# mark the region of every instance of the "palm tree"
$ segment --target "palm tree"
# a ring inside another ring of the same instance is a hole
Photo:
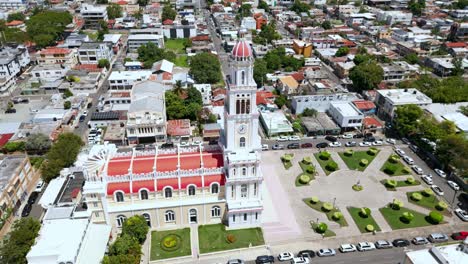
[[[173,92],[177,95],[180,96],[184,93],[184,89],[183,89],[181,80],[177,80],[173,88]]]

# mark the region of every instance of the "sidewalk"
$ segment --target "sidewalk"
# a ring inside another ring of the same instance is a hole
[[[190,236],[192,252],[192,261],[199,259],[199,255],[198,232],[198,225],[196,224],[190,224]]]

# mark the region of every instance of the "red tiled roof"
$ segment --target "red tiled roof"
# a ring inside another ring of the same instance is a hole
[[[17,26],[23,24],[24,24],[24,22],[19,20],[14,20],[5,24],[7,26]]]
[[[73,68],[76,70],[85,70],[91,72],[100,72],[103,70],[97,66],[99,65],[97,64],[79,64],[81,65],[77,65]]]
[[[265,105],[271,102],[269,101],[272,100],[277,97],[277,96],[272,93],[273,92],[267,91],[257,91],[256,94],[256,104],[259,105],[261,104]]]
[[[118,1],[117,4],[120,5],[126,5],[129,3],[126,1],[120,0],[122,1]]]
[[[136,193],[140,191],[140,189],[146,189],[151,192],[152,192],[155,190],[154,185],[154,180],[144,180],[140,181],[133,181],[132,184],[132,189],[133,193]]]
[[[304,73],[302,72],[296,72],[290,75],[291,76],[297,81],[300,82],[303,80],[304,80]]]
[[[169,19],[167,19],[163,21],[163,25],[173,25],[173,20]]]
[[[72,51],[70,49],[64,48],[49,47],[49,48],[44,49],[38,52],[40,54],[48,55],[59,54],[68,54]]]
[[[215,96],[220,95],[222,94],[226,95],[227,93],[226,89],[218,88],[212,91],[213,95],[213,97],[217,97]]]
[[[373,102],[364,100],[355,100],[357,101],[353,101],[354,105],[359,109],[371,109],[376,108],[375,104]]]
[[[115,183],[108,183],[107,186],[107,193],[108,195],[112,195],[117,191],[122,191],[125,193],[130,193],[130,186],[129,182],[119,182]]]
[[[14,133],[10,133],[6,134],[0,134],[0,147],[2,147],[13,137]]]
[[[463,42],[448,42],[444,44],[449,48],[461,48],[466,47],[467,44]]]
[[[190,120],[188,119],[179,119],[177,120],[168,120],[167,123],[167,134],[171,136],[184,136],[189,135],[191,134],[190,125]]]
[[[365,127],[369,127],[380,128],[382,127],[382,124],[376,119],[372,117],[365,117],[363,122]]]
[[[193,37],[190,39],[193,41],[209,41],[210,39],[211,38],[207,35],[201,35]]]

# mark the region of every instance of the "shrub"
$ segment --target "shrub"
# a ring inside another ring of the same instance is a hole
[[[404,205],[405,204],[401,201],[397,199],[394,199],[391,205],[392,209],[396,210],[400,210]]]
[[[307,164],[311,164],[311,158],[309,157],[304,157],[302,161],[303,163],[309,165]]]
[[[335,212],[334,214],[333,212],[332,219],[336,221],[340,220],[343,216],[344,215],[340,212]]]
[[[311,198],[310,202],[314,204],[318,203],[319,202],[319,198],[315,196],[311,197]]]
[[[354,152],[353,150],[349,149],[347,149],[344,153],[345,156],[352,156]]]
[[[420,201],[422,199],[422,195],[420,194],[421,193],[415,192],[411,194],[411,199],[415,201]]]
[[[324,151],[320,153],[319,158],[322,160],[329,160],[331,156],[330,152],[326,151]]]
[[[321,222],[321,223],[318,224],[316,228],[316,230],[317,232],[323,234],[321,233],[325,233],[327,231],[328,227],[326,223]]]
[[[396,188],[397,184],[396,180],[391,179],[387,179],[385,182],[385,186],[389,187],[390,188]]]
[[[390,175],[396,174],[395,173],[397,170],[398,168],[399,167],[393,164],[389,164],[384,168],[384,172]]]
[[[237,239],[235,235],[231,234],[227,234],[226,237],[226,241],[229,243],[234,243]]]
[[[306,175],[307,174],[303,174],[299,176],[299,183],[304,184],[308,184],[311,180],[310,176]]]
[[[442,201],[441,201],[436,205],[436,209],[442,211],[448,208],[448,204]]]
[[[363,190],[363,186],[362,185],[354,184],[352,187],[353,190],[356,191],[362,191]]]
[[[306,172],[310,174],[314,174],[315,172],[315,167],[311,165],[310,165],[306,167]]]
[[[365,207],[364,207],[360,209],[359,215],[364,218],[368,218],[369,216],[368,209],[367,211]]]
[[[369,163],[370,162],[366,159],[361,159],[360,161],[360,165],[364,167],[368,165]]]
[[[181,245],[180,241],[180,237],[174,234],[169,234],[163,238],[161,242],[161,248],[164,250],[169,251],[173,251],[177,250],[180,246]]]
[[[407,176],[406,182],[409,184],[414,184],[416,182],[414,178],[415,177],[410,176],[408,178]]]
[[[365,226],[367,227],[365,229],[369,232],[373,232],[375,229],[373,225],[369,224]]]
[[[331,161],[327,163],[325,167],[328,171],[336,171],[338,168],[338,164],[335,162],[333,161]]]
[[[427,188],[423,190],[422,194],[427,197],[434,195],[434,192],[429,188]]]
[[[293,158],[293,155],[289,154],[286,154],[281,157],[282,161],[286,162],[290,162]]]
[[[394,164],[398,163],[398,162],[400,158],[398,155],[391,155],[388,160],[390,163],[394,163]]]
[[[367,152],[367,154],[371,156],[375,156],[378,152],[379,151],[375,148],[370,148]]]
[[[332,210],[333,209],[333,205],[330,203],[326,202],[322,204],[322,210],[326,212],[328,212]]]
[[[411,171],[411,169],[410,168],[405,166],[402,170],[403,173],[406,174],[410,173]]]
[[[401,220],[406,223],[410,223],[414,218],[414,215],[412,213],[408,212],[404,212],[401,217]]]
[[[429,220],[431,223],[438,224],[442,222],[444,218],[442,214],[436,211],[431,211],[429,214]]]

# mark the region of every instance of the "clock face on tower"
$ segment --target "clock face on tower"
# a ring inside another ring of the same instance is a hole
[[[244,134],[246,132],[247,128],[245,124],[241,124],[238,128],[238,131],[240,134]]]

